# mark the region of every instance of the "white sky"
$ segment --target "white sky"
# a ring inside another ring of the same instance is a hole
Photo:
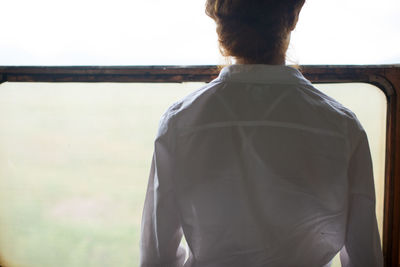
[[[204,13],[204,0],[67,0],[0,0],[0,25],[2,25],[2,35],[0,39],[0,65],[178,65],[221,64],[222,60],[218,50],[214,24]],[[289,54],[292,63],[305,64],[387,64],[400,63],[400,0],[307,0],[302,12],[298,26],[293,35]]]

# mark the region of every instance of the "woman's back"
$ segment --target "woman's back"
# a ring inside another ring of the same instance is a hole
[[[320,267],[328,265],[333,256],[340,251],[342,267],[382,267],[382,257],[375,213],[375,198],[371,159],[366,134],[353,113],[317,90],[295,69],[285,66],[285,55],[290,38],[290,32],[294,29],[304,0],[207,0],[206,12],[216,22],[220,45],[224,55],[234,57],[239,64],[224,68],[217,79],[172,106],[162,117],[155,145],[155,149],[143,214],[141,248],[141,267],[179,266],[194,267]],[[189,257],[186,261],[184,251],[178,247],[183,233],[189,245]]]
[[[215,82],[193,100],[189,97],[191,103],[173,116],[171,126],[176,128],[176,173],[173,177],[181,214],[183,230],[196,260],[200,262],[200,266],[208,266],[205,262],[212,262],[212,266],[323,266],[343,247],[348,200],[347,171],[349,150],[347,125],[352,122],[347,111],[333,101],[329,107],[324,103],[329,100],[316,93],[306,81],[296,76],[297,71],[283,66],[253,66],[239,65],[229,67],[219,80]],[[260,75],[256,78],[254,71]]]
[[[349,175],[353,153],[361,141],[366,142],[365,133],[352,113],[314,88],[297,70],[284,66],[250,65],[235,65],[224,68],[219,78],[172,106],[163,117],[156,143],[155,165],[158,170],[159,189],[164,185],[165,195],[173,195],[169,206],[163,201],[165,216],[176,214],[190,248],[190,257],[185,266],[217,267],[254,266],[278,267],[287,266],[324,266],[346,244],[348,226],[361,221],[349,221],[350,209],[363,209],[366,204],[370,209],[364,210],[366,225],[358,225],[361,233],[373,234],[376,229],[373,180],[369,153],[353,156],[367,176],[351,185]],[[350,266],[379,266],[377,255],[380,251],[378,234],[374,233],[377,239],[369,243],[356,242],[357,248],[370,254],[352,259],[359,264]],[[352,195],[355,191],[365,197],[352,208]],[[158,224],[158,231],[163,232],[163,224]],[[169,175],[163,170],[167,166]]]

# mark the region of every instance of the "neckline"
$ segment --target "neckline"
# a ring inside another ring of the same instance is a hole
[[[232,64],[234,65],[225,66],[221,71],[218,77],[219,80],[243,82],[266,83],[291,84],[311,84],[301,73],[300,71],[294,68],[287,65],[277,65],[255,64]]]

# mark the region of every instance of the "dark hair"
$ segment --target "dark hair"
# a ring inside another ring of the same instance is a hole
[[[238,58],[244,59],[249,63],[265,63],[270,62],[281,56],[285,57],[286,49],[285,44],[288,33],[294,28],[298,13],[305,1],[306,0],[207,0],[206,5],[206,14],[212,18],[216,23],[221,53],[225,56],[232,56]]]

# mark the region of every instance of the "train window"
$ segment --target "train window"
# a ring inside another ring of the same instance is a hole
[[[8,267],[75,266],[138,266],[138,245],[141,214],[153,145],[153,140],[160,116],[170,104],[202,85],[202,82],[173,83],[28,83],[6,82],[0,85],[0,253],[1,263]],[[379,227],[382,236],[385,171],[386,115],[388,107],[386,97],[379,88],[366,83],[341,83],[337,84],[317,84],[318,88],[354,111],[366,129],[371,148],[374,167]]]
[[[3,83],[0,88],[0,254],[7,267],[22,266],[138,266],[138,243],[142,206],[146,189],[153,142],[159,118],[168,106],[182,96],[199,87],[199,83],[169,84],[105,84]]]

